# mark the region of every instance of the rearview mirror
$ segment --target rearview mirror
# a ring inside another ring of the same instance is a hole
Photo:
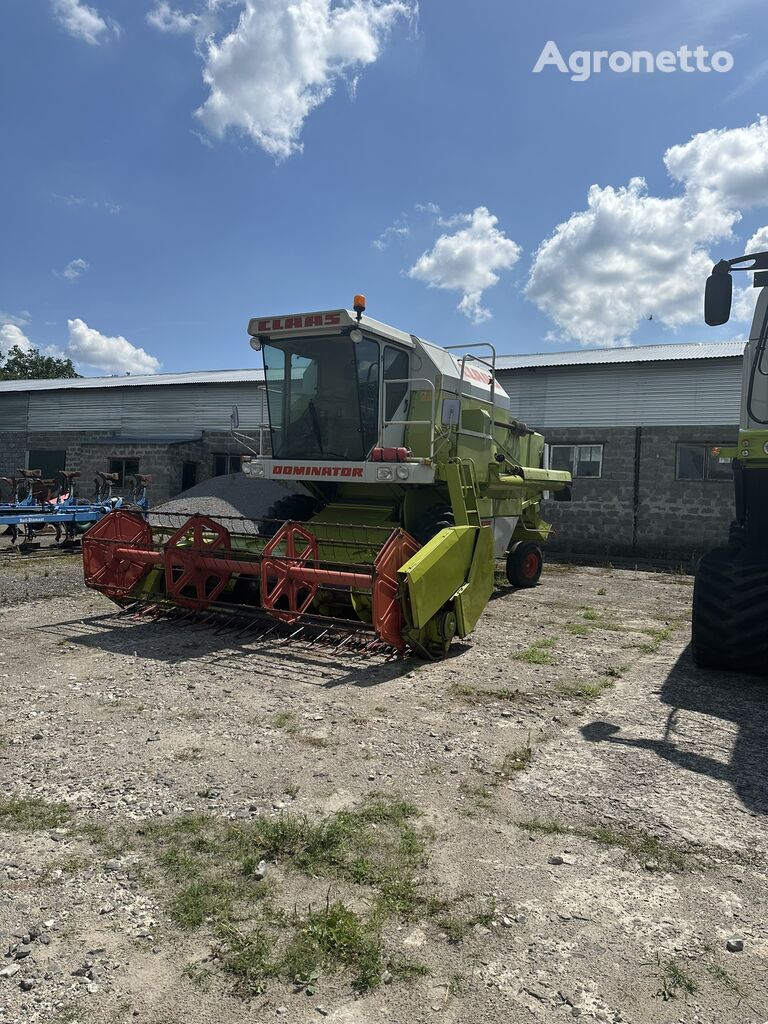
[[[730,317],[732,303],[733,283],[728,262],[723,260],[714,267],[712,273],[706,282],[705,299],[705,323],[710,326],[718,326],[727,323]]]
[[[233,405],[231,413],[231,430],[237,430],[240,425],[239,410],[237,405]]]

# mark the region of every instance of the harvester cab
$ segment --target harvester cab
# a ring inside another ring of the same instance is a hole
[[[705,298],[705,321],[710,327],[728,323],[731,311],[734,271],[754,271],[754,285],[759,291],[750,337],[744,355],[741,415],[738,442],[733,449],[720,448],[719,456],[733,459],[736,515],[731,527],[728,545],[711,551],[702,558],[698,566],[694,590],[692,648],[694,660],[699,665],[768,675],[768,251],[718,262],[707,282]]]
[[[457,354],[365,316],[365,297],[356,295],[353,309],[254,318],[249,325],[250,345],[263,356],[271,447],[269,458],[239,427],[239,415],[233,411],[233,431],[252,454],[242,459],[242,471],[253,481],[280,481],[294,486],[253,528],[235,534],[209,517],[194,516],[171,531],[154,512],[146,524],[118,512],[90,531],[84,546],[87,582],[122,603],[138,600],[199,611],[259,616],[293,627],[295,633],[342,636],[371,649],[411,650],[427,657],[445,653],[454,637],[471,633],[493,590],[495,559],[506,559],[508,580],[520,588],[535,585],[543,568],[540,546],[551,531],[539,508],[545,491],[566,492],[571,475],[546,469],[544,438],[512,415],[509,398],[496,378],[496,351],[487,343]]]

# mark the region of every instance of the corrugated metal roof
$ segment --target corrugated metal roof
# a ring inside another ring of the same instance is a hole
[[[497,358],[496,367],[501,370],[519,369],[529,367],[540,367],[672,361],[722,358],[743,356],[746,341],[727,341],[721,342],[652,345],[621,348],[610,348],[501,356]]]
[[[55,390],[92,389],[123,387],[229,383],[264,383],[264,374],[261,368],[211,371],[200,371],[172,374],[165,374],[95,377],[75,379],[31,380],[5,381],[0,382],[0,393]]]

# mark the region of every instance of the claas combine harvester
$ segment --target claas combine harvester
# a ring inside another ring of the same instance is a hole
[[[740,428],[736,447],[718,450],[721,457],[732,458],[735,488],[735,514],[727,545],[709,552],[699,562],[694,589],[692,645],[693,658],[699,666],[768,675],[768,251],[718,262],[707,282],[704,319],[712,327],[729,322],[732,300],[732,272],[754,271],[754,287],[759,289],[753,323],[744,356]]]
[[[508,580],[517,587],[535,585],[542,570],[541,545],[551,529],[541,518],[540,505],[545,490],[567,497],[571,475],[546,468],[544,438],[512,415],[509,398],[495,378],[495,351],[485,344],[461,356],[364,316],[365,299],[356,295],[354,309],[252,319],[249,326],[252,347],[263,354],[270,424],[271,456],[265,458],[255,441],[239,431],[238,410],[233,410],[233,431],[250,452],[241,467],[256,489],[265,479],[295,485],[261,520],[219,521],[205,515],[115,512],[90,530],[84,542],[85,582],[122,605],[162,612],[242,619],[306,639],[375,650],[411,651],[430,658],[445,653],[454,637],[470,634],[493,592],[495,559],[505,559]]]

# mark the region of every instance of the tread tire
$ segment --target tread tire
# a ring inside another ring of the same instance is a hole
[[[541,549],[535,544],[531,542],[519,542],[512,547],[507,556],[506,567],[507,579],[511,585],[520,588],[530,588],[536,586],[540,579],[543,567],[543,555]],[[532,559],[538,562],[537,568],[532,570]]]
[[[759,560],[748,552],[728,547],[713,550],[702,558],[698,567],[694,584],[692,630],[692,657],[697,666],[768,676],[768,560]]]

